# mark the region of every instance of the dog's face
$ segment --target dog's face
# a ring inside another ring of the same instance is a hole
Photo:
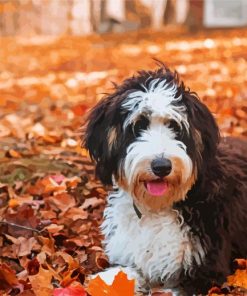
[[[200,174],[204,173],[207,164],[214,157],[218,140],[218,128],[209,110],[198,99],[195,94],[185,90],[183,83],[180,84],[176,74],[163,67],[154,72],[140,72],[138,76],[128,79],[120,86],[116,87],[116,91],[98,103],[89,115],[84,140],[92,158],[96,161],[96,173],[104,184],[111,184],[113,180],[120,187],[130,194],[138,208],[144,211],[158,212],[185,198],[187,193],[196,181]]]

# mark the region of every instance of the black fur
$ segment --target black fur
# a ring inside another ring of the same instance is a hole
[[[195,264],[192,276],[184,275],[182,282],[185,289],[189,295],[201,293],[206,294],[209,288],[215,283],[219,285],[223,283],[231,272],[231,265],[234,259],[239,258],[246,258],[247,252],[247,216],[246,212],[247,206],[247,142],[243,140],[231,138],[224,138],[218,148],[216,155],[207,167],[207,169],[188,194],[188,199],[175,205],[182,215],[187,225],[191,226],[191,231],[198,235],[201,241],[203,247],[206,251],[206,261],[198,268]]]
[[[125,133],[122,128],[124,121],[129,114],[129,112],[121,107],[122,103],[130,93],[139,90],[143,90],[142,84],[147,87],[153,79],[159,78],[166,79],[168,84],[174,81],[178,86],[177,97],[182,93],[182,100],[178,103],[186,106],[188,113],[189,125],[193,128],[201,132],[204,149],[200,155],[197,145],[193,139],[193,130],[191,130],[189,136],[184,130],[178,135],[179,139],[187,145],[187,152],[200,172],[204,169],[199,167],[202,163],[201,160],[204,159],[210,160],[215,153],[219,138],[218,128],[213,117],[206,106],[198,99],[196,94],[185,88],[184,84],[179,82],[178,75],[163,66],[155,71],[140,71],[138,76],[126,79],[121,86],[116,86],[115,92],[107,96],[91,110],[86,122],[87,127],[83,139],[85,147],[88,149],[91,157],[96,163],[96,174],[104,185],[112,185],[112,175],[118,176],[118,169],[122,160],[125,156],[127,147],[133,142],[138,135],[135,131],[135,127],[129,126]],[[116,144],[110,153],[107,140],[108,131],[113,127],[117,128],[118,136]]]
[[[190,128],[189,134],[182,130],[177,132],[177,136],[187,147],[187,152],[191,158],[198,173],[198,178],[193,188],[189,191],[186,199],[174,205],[183,217],[186,224],[190,226],[192,232],[198,236],[206,253],[206,258],[203,264],[199,268],[194,262],[194,268],[190,274],[181,274],[181,284],[188,295],[206,293],[213,283],[221,284],[230,272],[231,261],[235,258],[246,257],[247,251],[247,142],[243,140],[229,139],[220,139],[218,128],[213,116],[205,105],[198,99],[196,94],[185,88],[184,84],[180,82],[177,74],[163,66],[155,71],[140,71],[139,75],[125,80],[122,85],[117,86],[113,94],[108,95],[98,104],[92,110],[87,119],[87,126],[84,137],[85,146],[89,151],[92,158],[96,163],[96,174],[104,184],[112,184],[112,174],[117,180],[119,167],[126,154],[126,149],[135,139],[138,134],[138,129],[145,129],[148,125],[148,119],[141,118],[136,127],[130,126],[124,132],[122,127],[125,119],[128,115],[128,111],[121,108],[121,104],[131,92],[143,89],[142,85],[147,87],[152,80],[157,78],[166,79],[167,83],[174,82],[178,85],[177,95],[182,94],[182,100],[178,103],[186,106]],[[107,138],[108,132],[111,127],[117,128],[117,140],[111,151],[108,146]],[[198,144],[195,140],[195,130],[200,131],[203,150],[199,151]],[[174,124],[174,130],[178,129]]]

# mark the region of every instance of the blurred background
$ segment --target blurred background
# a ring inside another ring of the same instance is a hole
[[[177,70],[187,86],[197,93],[215,115],[223,136],[234,135],[243,137],[247,135],[247,0],[0,0],[0,154],[3,164],[0,168],[0,180],[7,180],[6,164],[14,158],[33,157],[56,158],[86,153],[80,146],[79,132],[85,113],[108,92],[112,91],[114,83],[118,83],[142,69],[154,69],[156,65],[155,59],[161,60],[173,70]],[[10,175],[11,180],[20,177]]]
[[[123,32],[137,30],[143,28],[150,28],[159,30],[165,25],[184,25],[193,31],[203,27],[220,27],[224,28],[231,27],[242,27],[247,25],[247,4],[245,0],[141,0],[0,0],[0,29],[1,35],[31,35],[35,34],[44,35],[56,35],[67,34],[80,36],[94,33]]]
[[[108,263],[101,247],[101,237],[98,230],[105,202],[105,191],[94,177],[94,168],[80,142],[80,129],[87,111],[108,92],[113,91],[113,83],[119,83],[139,70],[157,68],[155,59],[161,60],[173,70],[177,70],[186,86],[197,93],[214,114],[223,136],[247,137],[247,0],[0,0],[0,217],[0,289],[18,294],[13,287],[20,287],[25,295],[45,295],[39,289],[48,288],[50,294],[53,288],[75,281],[82,284],[86,274],[103,269]],[[41,287],[42,273],[41,263],[46,264],[48,280],[46,287]],[[69,266],[78,266],[72,278],[66,275]],[[38,254],[49,254],[49,261]],[[59,273],[55,282],[51,279]],[[55,250],[61,251],[58,256]],[[12,273],[11,281],[7,280]]]

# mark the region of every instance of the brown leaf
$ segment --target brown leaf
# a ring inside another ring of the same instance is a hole
[[[79,219],[83,219],[83,220],[88,218],[88,212],[84,211],[82,208],[78,208],[72,207],[69,209],[64,213],[60,215],[61,217],[62,218],[66,220],[67,219],[72,220],[70,221],[75,221]]]
[[[66,190],[66,186],[61,184],[59,184],[55,181],[53,177],[47,176],[46,177],[37,181],[35,185],[29,187],[28,190],[29,193],[35,195],[39,195],[46,194],[54,192],[62,192]]]
[[[33,290],[36,295],[45,296],[50,296],[52,295],[53,287],[51,283],[52,278],[53,274],[50,270],[47,270],[40,266],[39,271],[37,274],[28,276],[30,282]]]
[[[56,256],[61,256],[68,265],[69,269],[69,270],[74,269],[76,269],[80,267],[78,262],[70,255],[64,252],[63,252],[60,251],[56,253]]]
[[[45,229],[49,231],[51,233],[56,233],[63,229],[64,227],[64,225],[51,224],[45,227]]]
[[[18,284],[18,280],[14,271],[7,265],[3,263],[4,264],[0,264],[0,290],[5,290],[11,288],[16,285]]]
[[[38,236],[38,240],[41,242],[42,246],[42,252],[47,254],[50,255],[54,254],[55,252],[55,247],[54,245],[55,243],[53,238],[49,237]]]
[[[35,294],[32,290],[26,290],[17,295],[22,296],[38,296],[36,295]]]
[[[96,258],[95,259],[96,265],[99,269],[103,270],[109,267],[109,262],[106,256],[101,253],[97,253],[99,254],[96,254]]]
[[[95,208],[100,205],[104,204],[104,201],[101,199],[95,198],[97,197],[93,197],[85,199],[84,203],[80,206],[80,208],[85,209],[89,208],[90,207]]]
[[[57,194],[56,195],[48,198],[49,204],[52,205],[52,204],[56,206],[55,207],[63,212],[64,212],[71,208],[75,206],[75,200],[73,196],[65,192]]]
[[[27,267],[28,275],[34,275],[38,273],[39,271],[39,269],[40,265],[38,260],[36,259],[38,258],[35,258],[31,260],[28,263],[26,269]]]
[[[41,246],[38,244],[37,240],[33,237],[28,238],[22,237],[18,237],[20,238],[17,238],[16,242],[13,246],[13,248],[18,258],[19,257],[20,257],[28,255],[34,250],[37,251],[41,250]]]
[[[12,157],[13,158],[21,158],[22,157],[20,153],[17,151],[13,149],[10,149],[8,152],[8,156]]]
[[[7,213],[5,216],[6,221],[17,225],[26,226],[31,228],[36,229],[39,223],[39,219],[35,216],[34,211],[29,205],[23,204],[25,205],[20,206],[15,213]],[[33,231],[26,229],[18,228],[18,226],[8,226],[7,228],[7,232],[11,235],[15,237],[23,236],[24,237],[28,238],[33,236]]]

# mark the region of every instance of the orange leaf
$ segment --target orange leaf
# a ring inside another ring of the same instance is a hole
[[[21,154],[17,151],[13,149],[10,149],[8,152],[9,156],[13,157],[14,158],[21,158]]]
[[[50,270],[47,270],[40,266],[39,271],[37,274],[33,275],[28,277],[30,282],[32,286],[32,288],[36,295],[49,296],[51,295],[53,286],[52,285],[51,283],[53,274]]]
[[[100,276],[95,277],[97,278],[92,279],[89,283],[87,290],[88,293],[92,296],[105,296],[109,295],[113,296],[117,296],[117,294],[113,292],[113,294],[110,294],[111,288],[111,286],[108,286],[100,277]]]
[[[129,296],[134,295],[134,291],[135,281],[133,280],[128,280],[126,273],[120,272],[115,276],[114,282],[113,280],[112,288],[118,292],[118,295],[127,296],[127,295]]]
[[[10,208],[14,208],[19,205],[19,204],[18,200],[14,199],[10,199],[8,203],[8,204]]]
[[[247,289],[247,269],[241,270],[237,269],[235,273],[227,278],[227,283],[231,286],[237,287],[241,287]]]
[[[73,107],[72,108],[73,113],[77,116],[81,116],[84,115],[88,108],[88,106],[81,104],[80,105],[76,105]]]
[[[8,266],[4,263],[2,264],[0,264],[0,290],[4,289],[8,286],[18,285],[18,280],[16,276],[14,271]]]
[[[128,280],[127,275],[124,273],[120,271],[115,277],[115,278],[111,286],[108,285],[98,276],[94,279],[90,281],[88,287],[87,292],[92,296],[134,296],[134,289],[135,281],[133,280]]]

